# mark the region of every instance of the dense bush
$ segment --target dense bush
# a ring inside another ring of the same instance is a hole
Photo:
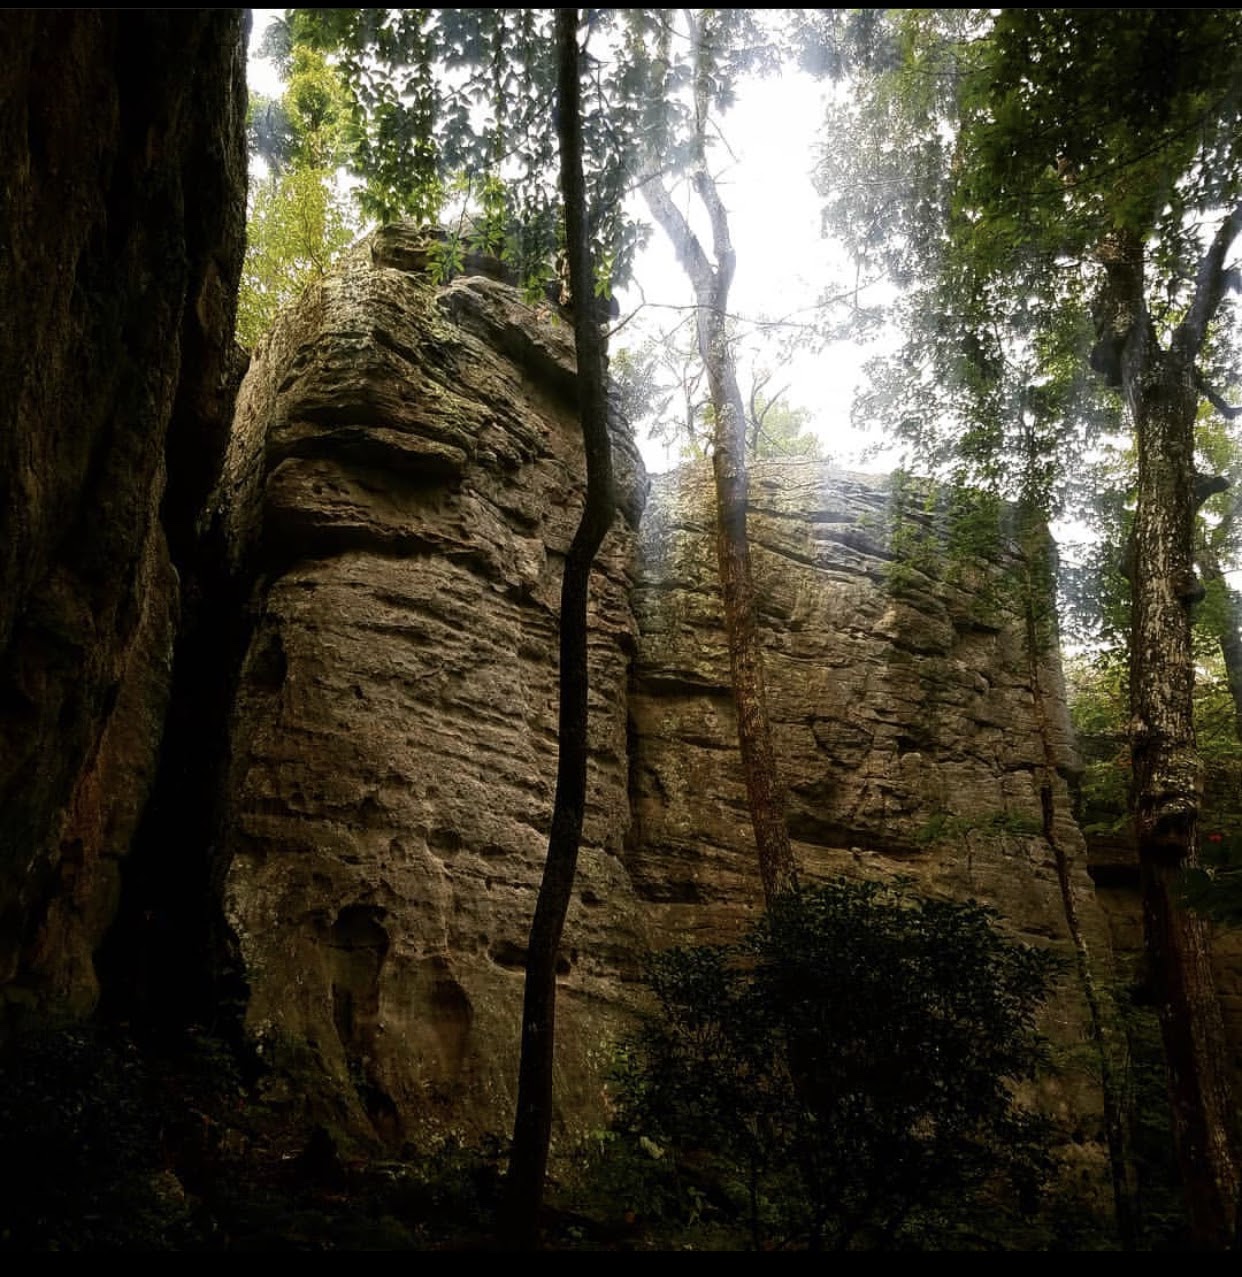
[[[190,1209],[179,1181],[167,1171],[160,1108],[154,1100],[152,1077],[132,1044],[110,1037],[91,1027],[79,1025],[29,1034],[9,1044],[0,1059],[0,1165],[3,1169],[3,1191],[0,1195],[0,1250],[180,1249],[197,1241]]]
[[[1033,1208],[1050,1165],[1048,1123],[1016,1101],[1015,1085],[1033,1076],[1046,1057],[1033,1020],[1058,965],[1053,955],[1006,939],[993,913],[981,906],[920,898],[908,886],[840,881],[782,899],[737,946],[677,949],[655,956],[648,976],[658,1007],[626,1051],[618,1076],[618,1123],[612,1142],[612,1175],[625,1166],[631,1181],[615,1190],[683,1225],[745,1226],[751,1245],[849,1248],[987,1244],[985,1218]]]

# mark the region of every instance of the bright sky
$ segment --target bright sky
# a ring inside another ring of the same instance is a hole
[[[721,121],[721,131],[737,161],[718,148],[718,185],[728,208],[738,264],[730,302],[731,311],[744,319],[810,321],[815,304],[833,277],[840,277],[844,267],[819,232],[820,202],[810,183],[818,130],[824,114],[825,87],[800,72],[789,71],[779,78],[752,82],[743,89],[736,107]],[[771,386],[791,385],[782,402],[811,410],[811,427],[821,438],[825,455],[847,469],[890,470],[896,462],[891,454],[868,462],[860,454],[864,446],[875,441],[849,428],[850,405],[867,351],[849,343],[839,343],[824,352],[803,351],[781,370]],[[640,337],[642,324],[669,327],[692,298],[691,289],[663,233],[657,227],[636,266],[634,285],[619,296],[623,316],[646,300],[643,314],[623,330],[622,345]],[[248,81],[253,89],[273,97],[281,91],[274,68],[252,56],[269,21],[283,11],[254,9]],[[645,462],[652,472],[669,469],[680,457],[651,441],[640,440]],[[639,201],[635,210],[648,222],[645,208]]]
[[[814,191],[811,176],[828,88],[805,74],[790,70],[778,78],[753,81],[743,87],[737,105],[719,124],[735,163],[721,146],[713,159],[718,187],[730,214],[730,229],[738,262],[729,310],[745,320],[789,320],[796,324],[812,321],[817,303],[834,279],[850,278],[840,250],[820,234],[821,201]],[[890,470],[896,464],[892,455],[867,461],[860,452],[875,440],[850,428],[850,407],[864,360],[875,351],[842,341],[824,350],[805,350],[795,355],[772,382],[773,389],[790,382],[786,403],[812,410],[811,428],[820,436],[826,456],[846,469]],[[665,235],[657,228],[635,271],[636,285],[620,295],[623,315],[645,299],[655,324],[666,324],[676,311],[661,308],[685,306],[693,293]],[[644,451],[649,468],[663,470],[679,459],[651,443]],[[640,202],[636,211],[650,222]]]

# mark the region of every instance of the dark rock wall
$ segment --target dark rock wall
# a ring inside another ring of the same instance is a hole
[[[244,10],[7,10],[0,28],[0,538],[0,985],[9,1004],[89,1009],[98,993],[92,955],[116,908],[119,858],[127,851],[151,784],[164,723],[180,597],[177,560],[193,535],[194,505],[206,494],[223,448],[236,372],[231,328],[244,243],[246,164],[245,140]]]

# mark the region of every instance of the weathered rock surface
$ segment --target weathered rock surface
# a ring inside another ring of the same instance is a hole
[[[555,768],[555,641],[559,567],[582,497],[570,334],[499,281],[480,275],[434,289],[421,272],[417,237],[396,226],[355,251],[342,273],[309,292],[259,352],[243,390],[219,505],[236,565],[260,569],[255,626],[234,714],[225,896],[250,988],[247,1024],[272,1058],[326,1081],[319,1103],[337,1103],[340,1120],[391,1139],[432,1130],[505,1131],[511,1121],[524,947],[544,852]],[[944,522],[874,478],[841,474],[816,463],[755,467],[751,526],[774,731],[789,790],[790,827],[806,874],[912,874],[930,891],[994,904],[1018,935],[1071,952],[1061,871],[1087,948],[1106,960],[1105,930],[1091,895],[1065,785],[1076,767],[1055,660],[1029,654],[1018,551],[1001,528],[993,550],[956,563],[943,551]],[[592,785],[580,879],[564,942],[559,1100],[569,1125],[598,1121],[610,1038],[636,993],[633,978],[646,945],[735,936],[761,902],[736,746],[715,573],[710,482],[706,468],[660,477],[639,525],[645,484],[630,440],[619,432],[623,508],[595,575]],[[1086,1075],[1064,1079],[1049,1098],[1083,1120],[1085,1172],[1099,1172],[1099,1095]],[[1068,975],[1049,1020],[1062,1045],[1083,1045],[1090,1031],[1082,991]]]
[[[524,950],[547,838],[555,772],[556,640],[560,568],[582,504],[582,467],[571,328],[522,303],[515,289],[486,277],[461,278],[441,290],[405,266],[417,238],[395,226],[362,247],[341,274],[310,290],[256,356],[242,393],[221,499],[239,566],[248,557],[265,570],[234,718],[226,903],[250,985],[248,1026],[271,1055],[309,1048],[311,1071],[334,1079],[355,1125],[363,1113],[385,1137],[444,1129],[504,1129],[513,1106]],[[561,1068],[570,1110],[596,1108],[605,1025],[615,1017],[617,975],[644,948],[641,919],[619,859],[627,826],[626,675],[635,637],[629,605],[635,527],[646,485],[631,441],[618,434],[621,515],[602,551],[593,584],[591,796],[576,899],[566,935]]]
[[[752,468],[749,523],[774,742],[788,789],[788,820],[798,864],[808,876],[910,876],[928,893],[992,905],[1020,938],[1060,949],[1068,968],[1045,1020],[1070,1062],[1046,1099],[1099,1137],[1100,1101],[1092,1049],[1089,1011],[1077,979],[1062,876],[1098,980],[1106,984],[1111,966],[1106,923],[1096,903],[1067,787],[1078,770],[1055,647],[1032,657],[1026,633],[1023,556],[1005,527],[965,559],[945,549],[950,523],[880,477],[842,473],[817,462],[759,463]],[[631,688],[631,830],[624,861],[638,893],[647,903],[654,942],[711,941],[734,932],[763,904],[739,761],[711,533],[711,475],[706,465],[655,478],[642,528],[635,606],[640,635]],[[1085,1168],[1098,1185],[1104,1150],[1096,1143],[1082,1146]]]
[[[1016,579],[1023,566],[1018,548],[999,530],[992,556],[954,562],[942,546],[943,521],[894,496],[886,478],[838,473],[818,463],[762,463],[752,468],[750,526],[773,729],[789,791],[788,818],[801,863],[812,873],[868,864],[915,875],[931,889],[993,902],[1033,936],[1060,936],[1064,926],[1059,884],[1043,831],[1040,781],[1052,752],[1056,837],[1083,859],[1064,784],[1077,766],[1056,665],[1029,657]],[[644,522],[635,606],[641,634],[632,695],[635,821],[628,861],[646,897],[666,903],[671,933],[711,926],[712,904],[722,900],[729,916],[757,891],[741,777],[733,759],[735,733],[711,535],[710,475],[704,467],[658,477]],[[925,546],[917,567],[896,562],[892,542],[897,525]],[[1046,734],[1039,720],[1032,686],[1037,671],[1051,705]],[[1090,896],[1090,883],[1080,867],[1076,889]]]
[[[0,840],[0,1002],[88,1010],[98,991],[91,957],[116,908],[118,872],[149,790],[162,733],[179,596],[173,522],[161,519],[166,494],[175,510],[207,494],[231,418],[232,312],[244,245],[246,100],[242,10],[9,10],[0,26],[0,237]]]

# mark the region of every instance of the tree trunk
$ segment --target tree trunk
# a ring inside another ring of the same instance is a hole
[[[695,290],[698,345],[707,374],[714,419],[712,460],[717,500],[717,553],[739,743],[760,872],[766,902],[797,888],[796,871],[785,818],[783,792],[778,778],[768,716],[747,530],[746,418],[726,329],[727,302],[734,266],[727,216],[710,175],[701,164],[694,173],[694,186],[711,219],[716,265],[711,264],[693,231],[657,177],[651,178],[641,187],[650,209],[670,238]]]
[[[1199,593],[1194,571],[1196,497],[1194,443],[1199,390],[1194,367],[1225,288],[1224,258],[1242,227],[1242,205],[1225,220],[1200,264],[1194,300],[1166,350],[1161,348],[1144,299],[1144,246],[1135,231],[1115,231],[1099,245],[1106,281],[1096,306],[1097,341],[1091,365],[1123,393],[1137,451],[1138,485],[1130,554],[1132,597],[1130,665],[1132,790],[1144,915],[1145,954],[1163,1039],[1175,1147],[1194,1247],[1219,1250],[1232,1244],[1239,1186],[1239,1164],[1222,1019],[1211,968],[1206,922],[1182,906],[1178,892],[1183,871],[1196,865],[1202,772],[1193,729],[1193,660],[1190,610]]]
[[[786,823],[783,792],[779,780],[770,730],[746,522],[748,491],[746,464],[746,419],[725,329],[724,301],[709,310],[699,302],[700,345],[706,366],[715,419],[712,460],[717,502],[717,554],[741,757],[765,898],[769,904],[779,895],[796,889],[796,871]]]
[[[717,552],[740,751],[765,900],[769,905],[779,896],[798,888],[770,729],[747,532],[746,414],[727,332],[727,305],[736,262],[727,213],[707,164],[707,137],[712,86],[706,11],[699,16],[687,9],[686,16],[695,62],[693,160],[691,170],[692,186],[709,219],[715,265],[657,175],[641,186],[649,207],[671,241],[695,291],[698,347],[707,375],[714,417],[713,464],[717,503]]]
[[[585,808],[588,749],[588,594],[592,562],[612,522],[615,508],[608,423],[603,341],[595,305],[583,175],[576,9],[559,9],[557,17],[560,164],[573,309],[581,421],[586,455],[587,489],[583,514],[565,561],[561,596],[559,746],[557,782],[547,859],[528,943],[517,1110],[507,1179],[502,1230],[508,1246],[525,1249],[534,1248],[550,1144],[553,1092],[553,1063],[557,954],[574,881]]]
[[[1232,1243],[1239,1186],[1239,1168],[1222,1019],[1211,968],[1206,922],[1181,906],[1177,892],[1182,871],[1196,864],[1201,778],[1192,720],[1193,666],[1190,609],[1194,596],[1194,427],[1197,399],[1192,365],[1174,352],[1159,351],[1150,337],[1139,337],[1146,350],[1124,373],[1123,387],[1133,419],[1138,458],[1138,491],[1134,525],[1133,612],[1131,650],[1131,740],[1136,828],[1141,871],[1146,954],[1164,1042],[1175,1142],[1195,1247],[1221,1250]]]

